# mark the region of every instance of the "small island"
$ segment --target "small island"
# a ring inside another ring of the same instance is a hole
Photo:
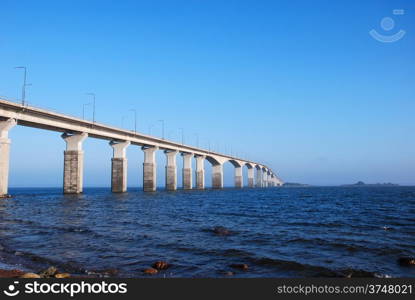
[[[398,184],[388,183],[383,183],[367,184],[362,181],[358,181],[358,182],[354,184],[350,184],[342,185],[344,187],[362,187],[371,186],[369,187],[377,186],[386,187],[399,186]]]

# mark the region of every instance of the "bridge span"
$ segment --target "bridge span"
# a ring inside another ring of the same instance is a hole
[[[248,187],[266,187],[281,186],[283,181],[268,167],[263,164],[187,145],[182,144],[132,131],[122,129],[38,108],[9,101],[4,99],[0,99],[0,197],[8,195],[8,181],[10,146],[11,142],[8,136],[9,130],[18,125],[61,132],[66,145],[64,157],[63,192],[67,194],[83,193],[83,152],[82,145],[84,140],[89,137],[107,140],[113,149],[111,187],[113,192],[118,193],[127,191],[127,165],[126,148],[131,145],[140,146],[144,153],[143,172],[143,188],[145,192],[156,191],[156,151],[163,150],[166,156],[166,190],[177,190],[177,167],[176,160],[178,153],[183,156],[182,176],[184,189],[205,189],[205,173],[204,164],[205,160],[212,164],[212,188],[219,189],[223,188],[223,164],[229,161],[235,168],[234,179],[235,187],[242,188],[244,183],[242,168],[247,165],[248,171]],[[192,164],[193,157],[196,161],[196,181],[193,185]]]

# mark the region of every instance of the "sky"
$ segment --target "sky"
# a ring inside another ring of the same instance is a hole
[[[415,185],[415,2],[409,0],[325,1],[205,0],[169,1],[27,1],[1,0],[2,24],[0,31],[0,95],[20,101],[23,72],[15,66],[27,66],[28,73],[27,101],[31,105],[81,117],[83,105],[92,101],[86,92],[96,93],[96,118],[98,122],[130,129],[134,126],[133,108],[137,110],[137,131],[161,136],[161,120],[165,121],[165,136],[180,142],[183,129],[185,143],[215,150],[269,165],[286,182],[298,182],[316,185],[335,185],[363,181],[369,183],[390,182],[408,185]],[[17,126],[9,134],[12,141],[10,168],[10,187],[62,186],[64,140],[59,137],[59,133]],[[112,152],[107,142],[90,138],[84,142],[85,160],[84,186],[110,186],[110,161]],[[129,165],[128,186],[141,186],[143,154],[138,146],[130,146],[127,152]],[[404,36],[395,42],[387,43],[374,39],[369,33],[372,29],[385,36],[393,36],[401,30],[405,31]],[[158,165],[158,185],[163,186],[165,161],[164,155],[160,150],[157,155]],[[233,166],[229,162],[225,166],[225,185],[233,185]],[[85,106],[85,118],[92,119],[91,106]],[[206,162],[207,184],[210,185],[210,164]],[[393,14],[395,9],[403,9],[405,14]]]

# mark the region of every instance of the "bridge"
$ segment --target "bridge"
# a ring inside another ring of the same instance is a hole
[[[189,190],[194,188],[199,189],[205,189],[205,160],[212,164],[212,188],[217,189],[223,188],[223,164],[229,162],[235,167],[234,180],[235,187],[242,188],[244,183],[242,169],[245,165],[248,169],[248,187],[268,187],[281,186],[282,182],[272,170],[263,164],[183,144],[132,131],[122,129],[22,104],[0,99],[0,197],[8,196],[8,181],[10,146],[11,142],[8,136],[9,130],[18,125],[60,132],[66,144],[64,155],[63,193],[68,194],[77,194],[83,192],[83,141],[88,137],[107,140],[113,149],[111,180],[111,188],[114,193],[127,192],[127,165],[126,148],[131,145],[140,146],[144,153],[143,172],[143,188],[145,192],[156,191],[156,151],[163,150],[166,156],[166,176],[165,185],[166,189],[171,191],[177,189],[177,157],[180,153],[183,157],[182,179],[184,189]],[[195,184],[193,184],[192,167],[192,159],[196,159]]]

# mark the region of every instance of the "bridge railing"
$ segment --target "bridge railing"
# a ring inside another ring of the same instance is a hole
[[[84,119],[80,115],[66,114],[68,113],[63,114],[62,112],[56,110],[56,109],[45,106],[32,105],[32,102],[25,100],[24,106],[30,108],[45,110],[58,114],[67,116],[88,122],[92,121]],[[247,159],[242,159],[235,156],[224,153],[220,153],[214,150],[209,150],[193,146],[194,145],[182,145],[186,146],[200,149],[208,153],[223,156],[231,157],[243,161]],[[18,104],[23,106],[22,100],[20,99],[0,95],[0,100],[4,100]],[[102,122],[95,122],[108,127],[118,128],[122,130],[127,131],[134,133],[136,131],[120,128],[116,126]],[[142,132],[137,131],[138,134],[146,136],[153,137]],[[167,142],[180,143],[178,142],[172,141],[166,140]],[[246,160],[249,161],[251,160]]]

